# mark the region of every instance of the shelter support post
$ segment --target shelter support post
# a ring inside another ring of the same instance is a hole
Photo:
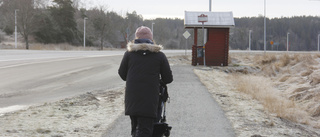
[[[195,66],[197,65],[197,39],[198,37],[197,28],[194,28],[194,43],[192,47],[192,65]]]

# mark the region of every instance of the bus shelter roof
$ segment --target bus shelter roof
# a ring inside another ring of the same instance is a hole
[[[201,28],[202,26],[202,22],[198,22],[198,16],[202,15],[203,14],[208,16],[208,21],[206,22],[204,22],[204,27],[207,28],[231,28],[235,27],[234,19],[233,14],[232,12],[199,12],[189,11],[185,11],[185,17],[184,24],[185,28]]]

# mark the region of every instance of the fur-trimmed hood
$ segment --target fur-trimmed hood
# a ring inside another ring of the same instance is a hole
[[[148,51],[156,53],[161,51],[164,48],[162,47],[164,46],[155,44],[141,43],[136,44],[134,43],[130,42],[127,44],[127,48],[128,52],[133,52],[142,50],[143,51]]]

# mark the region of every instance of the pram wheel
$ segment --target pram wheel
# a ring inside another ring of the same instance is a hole
[[[170,131],[167,131],[164,135],[165,137],[169,137],[170,135]]]
[[[170,136],[170,132],[172,128],[173,127],[169,126],[168,127],[165,133],[164,134],[165,137],[169,137]]]

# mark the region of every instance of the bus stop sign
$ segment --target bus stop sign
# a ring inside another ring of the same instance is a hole
[[[198,16],[198,22],[203,22],[201,23],[205,22],[208,22],[208,16],[204,14],[200,14],[202,15]]]

